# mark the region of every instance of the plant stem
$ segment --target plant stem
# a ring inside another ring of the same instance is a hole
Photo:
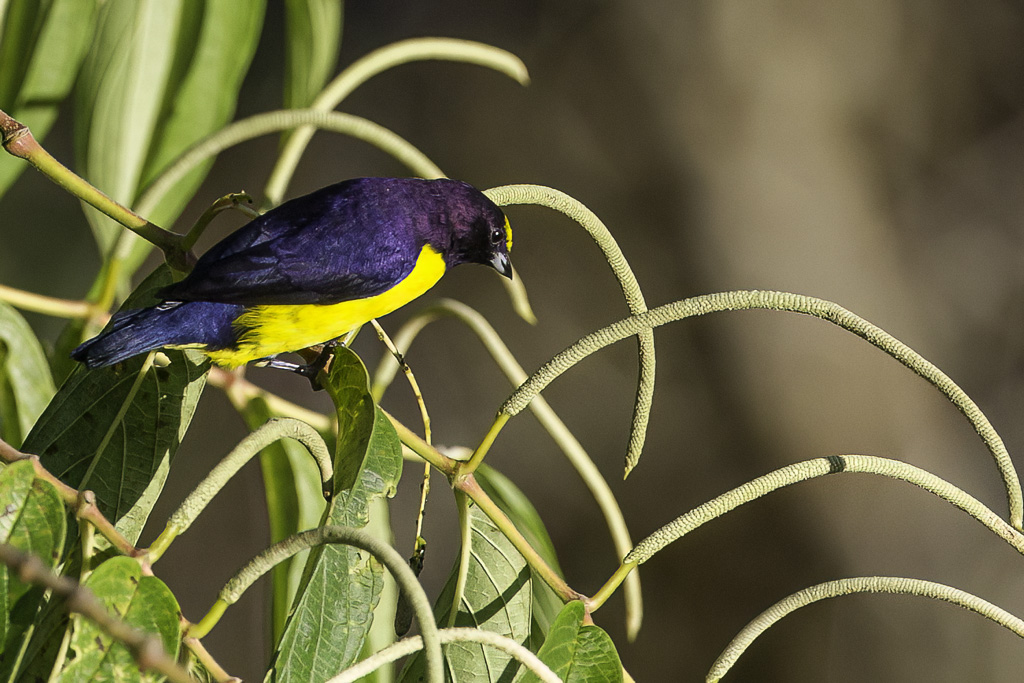
[[[458,467],[461,474],[472,474],[479,466],[490,449],[498,435],[511,417],[511,415],[504,413],[499,413],[481,443],[474,452],[470,460]]]
[[[62,299],[46,296],[3,285],[0,285],[0,300],[20,309],[62,318],[87,318],[99,312],[96,308],[87,302]]]
[[[194,679],[165,652],[160,638],[139,630],[120,619],[113,616],[91,591],[66,577],[56,575],[36,556],[23,553],[8,544],[0,544],[0,562],[13,570],[22,581],[41,586],[66,599],[67,608],[71,611],[78,613],[94,622],[111,637],[127,646],[141,669],[155,671],[176,683],[193,683]]]
[[[455,473],[458,462],[442,454],[407,427],[382,408],[381,409],[391,422],[399,436],[401,442],[422,458],[451,479]]]
[[[166,230],[146,220],[126,207],[116,202],[52,157],[35,139],[28,128],[0,110],[0,135],[4,149],[14,156],[24,159],[65,190],[102,212],[152,244],[162,249],[168,262],[174,266],[184,264],[184,253],[181,248],[182,237]]]
[[[623,562],[616,571],[594,596],[584,601],[589,612],[593,612],[600,608],[637,566],[636,563],[631,563]]]
[[[555,592],[565,603],[574,600],[587,600],[585,596],[572,589],[544,560],[519,531],[507,516],[483,490],[472,474],[457,476],[453,486],[464,493],[484,512],[520,553],[531,567]]]

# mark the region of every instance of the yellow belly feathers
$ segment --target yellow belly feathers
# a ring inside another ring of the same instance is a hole
[[[255,360],[316,345],[334,339],[365,323],[394,311],[420,296],[436,284],[445,272],[444,258],[428,245],[423,248],[411,273],[400,283],[384,293],[371,297],[327,305],[304,304],[300,305],[268,305],[252,307],[235,320],[235,326],[244,331],[236,347],[206,352],[212,361],[224,367],[233,368]]]

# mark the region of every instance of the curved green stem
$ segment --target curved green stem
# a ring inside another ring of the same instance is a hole
[[[394,427],[402,443],[427,462],[451,479],[457,467],[460,463],[442,454],[394,417],[382,408],[382,410]]]
[[[981,615],[1024,638],[1024,621],[999,607],[972,594],[943,584],[917,579],[901,577],[856,577],[822,583],[799,591],[772,606],[747,625],[729,644],[713,665],[706,678],[709,683],[719,681],[728,671],[754,640],[766,630],[787,615],[800,608],[821,600],[857,593],[910,594],[945,601]]]
[[[333,471],[332,457],[327,445],[317,431],[304,422],[290,418],[273,418],[242,440],[209,474],[193,491],[170,517],[164,530],[148,550],[150,562],[156,562],[164,553],[176,537],[185,532],[210,502],[236,473],[259,452],[271,444],[283,438],[292,438],[303,444],[318,464],[325,496],[329,495]]]
[[[413,572],[399,553],[389,545],[362,530],[340,526],[324,526],[296,534],[272,546],[255,557],[225,585],[214,608],[218,613],[215,618],[205,618],[187,634],[192,637],[201,638],[207,634],[227,606],[235,603],[256,580],[276,565],[301,551],[315,546],[327,544],[345,544],[367,551],[388,568],[413,608],[426,646],[427,680],[439,683],[444,681],[443,662],[438,632],[429,600]]]
[[[253,200],[246,192],[230,193],[216,200],[200,217],[183,238],[183,249],[191,250],[214,217],[223,211],[233,209],[240,211],[251,219],[258,217],[259,213],[252,209]]]
[[[611,597],[621,584],[631,576],[636,576],[633,572],[637,565],[636,563],[624,561],[616,571],[594,596],[584,602],[587,607],[587,611],[592,613],[598,609]]]
[[[624,517],[614,494],[588,453],[543,397],[539,396],[529,404],[530,409],[568,459],[590,491],[604,518],[612,538],[617,557],[620,561],[634,546]],[[407,352],[415,338],[425,326],[442,317],[453,317],[468,326],[479,339],[512,384],[516,387],[527,379],[526,373],[495,330],[479,312],[461,302],[450,299],[443,299],[410,319],[395,336],[395,344],[402,353]],[[642,624],[643,602],[639,573],[631,572],[625,579],[625,598],[627,635],[631,641],[635,638]],[[380,402],[384,393],[396,375],[398,366],[390,357],[383,357],[374,374],[372,393],[376,402]]]
[[[167,167],[161,173],[146,189],[136,204],[137,211],[144,214],[150,212],[178,181],[205,160],[238,143],[264,135],[305,125],[348,135],[372,144],[410,168],[413,173],[425,177],[436,177],[444,175],[434,163],[410,143],[386,128],[364,118],[347,114],[308,110],[283,110],[264,113],[234,122],[192,146]]]
[[[456,500],[459,518],[460,544],[458,569],[451,607],[448,617],[447,628],[453,627],[463,598],[472,552],[472,529],[469,504],[469,499],[462,491],[456,491]]]
[[[441,644],[448,644],[458,642],[472,642],[494,647],[513,656],[540,679],[543,683],[561,683],[561,679],[542,661],[532,652],[512,639],[497,633],[474,628],[457,627],[439,630]],[[326,683],[354,683],[365,678],[384,665],[412,654],[423,648],[422,640],[418,635],[399,641],[354,665],[330,679]]]
[[[371,52],[348,67],[329,83],[311,105],[312,110],[326,112],[335,109],[341,101],[360,85],[381,72],[404,63],[426,60],[442,60],[466,62],[488,67],[505,74],[524,85],[529,81],[525,65],[515,56],[503,50],[477,42],[442,38],[416,38],[395,43]],[[301,157],[314,133],[313,126],[305,126],[295,131],[286,142],[265,189],[265,195],[270,206],[280,203]],[[439,172],[422,177],[437,177],[443,174]]]
[[[860,455],[838,455],[795,463],[748,482],[682,515],[645,538],[626,556],[624,563],[640,565],[666,546],[708,522],[773,491],[802,481],[837,473],[863,473],[874,474],[911,483],[945,500],[968,514],[1024,555],[1024,536],[974,497],[946,481],[922,469],[903,462],[874,456]]]
[[[19,309],[56,317],[67,318],[88,318],[99,313],[98,309],[88,302],[61,299],[38,294],[6,286],[0,284],[0,301],[7,303]]]
[[[851,332],[887,353],[930,383],[946,396],[970,422],[993,456],[1004,483],[1009,505],[1009,520],[1014,528],[1020,530],[1024,519],[1024,503],[1019,478],[1003,442],[984,414],[971,398],[943,372],[912,349],[888,333],[833,302],[792,293],[768,291],[734,291],[705,295],[670,303],[610,325],[584,337],[554,357],[539,369],[508,398],[499,412],[515,416],[552,381],[581,360],[600,349],[645,329],[696,316],[725,311],[762,309],[800,313],[823,319]]]
[[[6,151],[15,156],[23,159],[35,167],[52,181],[76,197],[95,208],[162,250],[169,263],[179,266],[182,262],[185,253],[181,248],[182,236],[170,232],[146,220],[140,215],[115,201],[56,160],[37,142],[27,127],[0,110],[0,140]]]
[[[495,419],[481,443],[476,449],[468,462],[460,465],[459,471],[464,474],[471,474],[477,469],[490,449],[498,435],[510,418],[512,416],[499,413]]]
[[[560,212],[575,221],[587,231],[601,250],[619,282],[631,314],[644,314],[648,309],[636,277],[609,230],[599,218],[583,204],[566,193],[545,186],[522,184],[498,187],[486,190],[485,194],[500,206],[527,204],[544,206]],[[654,391],[656,362],[653,331],[649,328],[637,330],[639,345],[639,375],[630,435],[623,476],[627,476],[639,461],[645,440]]]

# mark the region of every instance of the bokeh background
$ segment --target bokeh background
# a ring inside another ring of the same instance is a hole
[[[1024,250],[1024,4],[1018,1],[820,0],[677,2],[670,0],[438,1],[348,1],[339,67],[390,41],[427,34],[475,39],[511,50],[527,63],[534,81],[527,89],[481,68],[436,62],[403,66],[369,81],[342,108],[385,124],[420,147],[449,174],[483,187],[522,182],[554,186],[582,200],[606,222],[630,260],[651,306],[702,293],[747,288],[788,290],[832,299],[886,329],[939,365],[979,402],[1014,453],[1022,451]],[[900,458],[949,479],[1005,515],[1005,499],[991,458],[962,416],[929,385],[868,344],[819,320],[781,313],[741,311],[657,329],[658,385],[644,458],[627,481],[620,480],[636,374],[635,341],[628,340],[585,361],[544,393],[590,453],[618,496],[635,539],[734,486],[791,462],[841,452]],[[677,542],[641,568],[647,616],[637,642],[627,645],[619,595],[595,616],[619,645],[624,664],[638,681],[698,680],[742,625],[775,601],[807,585],[853,575],[906,575],[952,584],[1024,615],[1020,557],[970,518],[909,485],[859,474],[804,483],[746,506]],[[813,605],[776,625],[740,660],[733,681],[1015,681],[1024,664],[1021,640],[975,615],[919,598],[855,596]],[[628,314],[608,267],[580,228],[545,208],[510,208],[516,238],[515,259],[540,321],[533,327],[515,317],[493,273],[471,267],[454,272],[430,296],[457,296],[488,316],[529,371],[584,334]],[[618,564],[599,513],[574,472],[531,416],[526,412],[505,430],[488,459],[528,493],[549,526],[570,585],[593,594]],[[0,204],[0,275],[6,284],[57,296],[80,298],[100,261],[77,203],[35,173],[26,173]],[[191,618],[199,618],[229,575],[269,541],[258,469],[250,466],[157,566]],[[510,387],[469,332],[450,320],[428,328],[409,356],[432,412],[436,442],[472,446],[480,439]],[[207,390],[143,542],[152,540],[177,502],[246,431],[218,391]],[[205,642],[227,670],[248,680],[260,680],[267,660],[267,586],[247,593]],[[346,177],[404,173],[392,160],[359,142],[318,133],[288,193],[291,197]],[[266,137],[223,154],[182,224],[226,192],[263,188],[278,142]],[[273,1],[237,113],[242,117],[281,105],[283,3]],[[454,505],[442,479],[435,478],[427,526],[430,549],[423,578],[436,596],[454,558]],[[411,548],[419,468],[409,466],[392,517],[400,549]],[[307,406],[327,410],[326,397],[312,394],[304,379],[254,370],[249,378]],[[72,113],[66,110],[45,143],[59,158],[72,160]],[[397,381],[384,403],[410,425],[419,419],[405,386]],[[207,232],[207,245],[242,222],[225,216]],[[372,367],[381,350],[369,334],[356,345]],[[30,320],[53,340],[60,325],[37,316]],[[406,311],[383,321],[394,332]]]

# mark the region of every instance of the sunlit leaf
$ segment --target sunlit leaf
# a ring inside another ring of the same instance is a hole
[[[130,205],[135,198],[160,116],[166,88],[174,61],[182,15],[182,0],[109,0],[101,6],[96,30],[78,82],[76,114],[76,158],[81,174],[94,185],[116,201]],[[107,254],[123,228],[94,209],[87,208],[86,212],[102,253]]]
[[[60,104],[70,92],[92,35],[96,12],[96,0],[14,0],[7,4],[6,13],[2,12],[4,3],[0,1],[0,14],[5,14],[0,42],[0,108],[29,128],[37,140],[42,141],[56,118]],[[12,156],[4,155],[0,159],[0,197],[29,164]]]
[[[261,31],[265,0],[110,0],[102,7],[96,40],[83,69],[78,100],[79,125],[76,134],[83,175],[114,199],[127,205],[133,204],[144,185],[191,144],[224,126],[233,116],[241,84],[250,64]],[[147,218],[166,227],[174,222],[209,170],[212,159],[187,175],[167,194]],[[102,252],[106,253],[124,229],[91,209],[87,211]],[[153,247],[137,237],[127,236],[132,245],[123,264],[124,278],[134,272]]]
[[[383,568],[366,554],[350,547],[330,545],[314,549],[310,554],[294,606],[272,664],[272,674],[276,682],[324,680],[351,664],[359,653],[370,627],[383,585]],[[387,418],[374,404],[370,395],[368,374],[360,359],[346,347],[338,347],[326,387],[337,408],[339,438],[335,455],[334,496],[321,523],[361,528],[367,525],[370,505],[373,500],[393,495],[401,474],[402,464],[401,449],[397,435]]]
[[[45,355],[35,335],[23,317],[14,308],[0,302],[0,437],[17,448],[56,392]]]
[[[159,578],[143,575],[140,564],[134,559],[119,556],[102,563],[88,578],[84,584],[110,611],[135,628],[158,635],[166,652],[173,657],[177,655],[180,642],[180,613],[176,599],[168,588]],[[77,614],[73,618],[73,627],[70,649],[73,657],[61,673],[61,683],[72,683],[92,681],[155,681],[161,678],[155,674],[142,675],[130,652],[125,645],[114,640],[88,618]]]
[[[67,515],[64,504],[54,486],[36,477],[33,465],[28,461],[20,461],[4,468],[0,473],[0,543],[7,543],[23,552],[35,554],[51,569],[58,564],[65,541]],[[5,611],[0,616],[0,659],[5,667],[13,665],[12,660],[20,650],[21,642],[37,615],[43,599],[43,589],[23,582],[5,566],[0,566],[0,603]]]
[[[342,3],[338,0],[285,0],[287,29],[284,104],[285,108],[304,108],[310,105],[335,71],[339,47],[342,24]]]
[[[233,117],[241,85],[256,49],[265,13],[265,0],[207,0],[183,5],[182,25],[160,117],[143,171],[140,187],[144,187],[166,166],[191,145],[227,124]],[[174,222],[207,174],[212,163],[212,158],[195,169],[173,187],[147,218],[167,227]],[[127,267],[133,271],[136,261],[130,261]]]
[[[471,508],[471,556],[465,588],[453,626],[474,627],[498,633],[524,644],[528,642],[532,618],[532,581],[529,566],[511,543],[477,507]],[[520,665],[511,656],[499,650],[474,643],[459,642],[446,645],[444,653],[448,678],[456,683],[468,681],[511,681]],[[438,624],[446,627],[453,603],[458,567],[457,562],[435,606]],[[424,660],[422,651],[411,658],[398,680],[407,682],[420,681],[424,675]]]

